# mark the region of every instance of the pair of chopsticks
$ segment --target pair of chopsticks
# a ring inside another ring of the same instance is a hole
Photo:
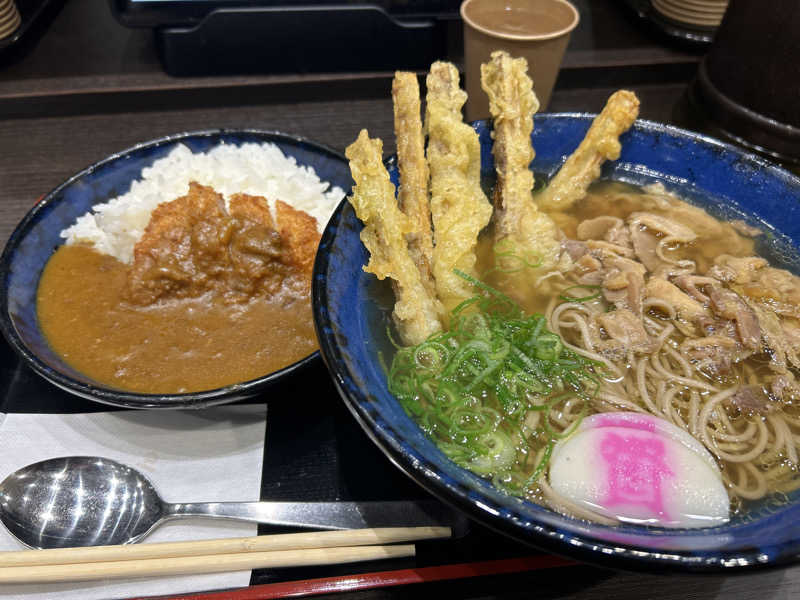
[[[272,535],[214,540],[117,546],[0,552],[0,584],[63,582],[208,573],[265,568],[322,565],[414,556],[415,546],[406,542],[451,537],[451,529],[446,527],[413,527],[409,528],[381,528]]]

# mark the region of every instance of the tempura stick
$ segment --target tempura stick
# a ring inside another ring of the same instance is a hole
[[[370,139],[366,130],[362,130],[357,140],[346,149],[346,155],[350,162],[350,169],[355,185],[349,199],[364,226],[360,238],[370,253],[370,260],[363,270],[375,274],[379,279],[392,278],[396,301],[393,316],[401,336],[406,344],[419,344],[432,334],[441,330],[441,305],[422,283],[420,272],[410,255],[405,235],[411,229],[408,218],[398,208],[395,198],[395,189],[382,162],[382,140]]]
[[[534,113],[540,105],[533,91],[533,84],[527,73],[527,63],[523,58],[512,59],[505,51],[494,51],[489,62],[481,66],[481,83],[490,100],[490,110],[493,120],[495,169],[497,174],[494,200],[495,206],[495,230],[497,267],[503,271],[518,271],[522,279],[530,279],[531,274],[521,267],[538,265],[543,273],[549,272],[560,262],[562,254],[558,228],[548,216],[538,210],[532,195],[534,179],[530,164],[534,157],[531,137]]]
[[[433,240],[428,189],[429,171],[425,156],[420,104],[420,93],[416,73],[397,71],[393,80],[392,91],[394,114],[394,126],[397,148],[397,161],[399,172],[398,203],[400,208],[410,220],[411,229],[406,236],[410,254],[418,268],[423,283],[431,293],[435,295],[435,290],[432,271],[433,253]]]
[[[523,58],[513,59],[505,51],[494,51],[489,62],[481,65],[481,85],[489,98],[490,110],[493,120],[495,168],[498,176],[495,198],[497,215],[496,219],[505,221],[505,213],[510,210],[513,214],[521,204],[530,202],[534,181],[533,174],[529,166],[535,155],[530,138],[533,127],[533,114],[539,109],[539,102],[533,91],[531,78],[526,75],[527,65]]]
[[[595,118],[586,135],[578,147],[570,156],[547,187],[537,198],[540,208],[551,211],[562,211],[567,209],[576,201],[585,196],[589,186],[600,174],[600,170],[604,161],[618,159],[621,151],[619,136],[630,128],[639,113],[639,101],[634,93],[626,90],[619,90],[610,97],[601,113]]]
[[[491,218],[492,208],[480,186],[480,145],[476,132],[462,120],[461,111],[467,95],[460,89],[458,72],[454,65],[444,62],[434,62],[427,78],[426,126],[429,137],[427,155],[430,170],[431,210],[434,231],[433,270],[437,294],[448,311],[475,294],[472,285],[453,272],[457,269],[470,275],[476,276],[476,248],[479,234]]]

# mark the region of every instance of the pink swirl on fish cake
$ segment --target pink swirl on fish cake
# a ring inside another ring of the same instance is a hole
[[[606,464],[606,482],[608,494],[603,504],[607,507],[626,505],[642,506],[661,519],[668,518],[663,486],[667,479],[674,477],[675,473],[668,465],[666,444],[658,436],[637,434],[625,435],[610,431],[602,435],[600,442],[600,453]]]

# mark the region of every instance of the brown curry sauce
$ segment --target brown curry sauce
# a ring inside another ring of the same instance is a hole
[[[193,184],[188,195],[157,207],[143,236],[135,248],[131,266],[84,246],[62,246],[52,255],[40,279],[37,300],[39,323],[52,348],[77,370],[99,382],[124,390],[151,393],[177,393],[207,390],[254,379],[298,361],[316,349],[309,296],[311,268],[319,237],[314,218],[281,202],[276,203],[277,227],[263,199],[237,194],[226,209],[222,197],[209,188]]]

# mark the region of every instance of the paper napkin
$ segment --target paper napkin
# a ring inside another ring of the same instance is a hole
[[[144,473],[166,502],[195,502],[254,501],[259,499],[266,421],[266,404],[223,407],[189,411],[122,411],[82,414],[0,414],[0,480],[23,466],[52,457],[75,455],[102,456],[129,465]],[[249,584],[250,571],[190,576],[58,584],[25,584],[1,586],[0,599],[36,599],[83,600],[127,598],[241,587]],[[164,523],[141,543],[193,540],[257,535],[257,525],[223,520],[188,518]],[[23,547],[0,525],[0,550],[19,550]]]

